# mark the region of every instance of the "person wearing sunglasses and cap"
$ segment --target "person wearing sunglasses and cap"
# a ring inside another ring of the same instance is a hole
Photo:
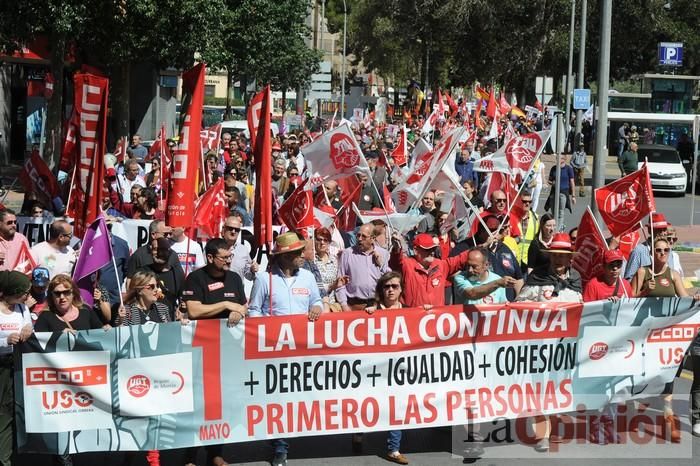
[[[409,256],[403,253],[403,247],[397,233],[392,238],[392,248],[389,265],[392,270],[401,272],[404,278],[404,306],[413,307],[440,306],[445,304],[445,282],[453,275],[461,270],[467,263],[469,251],[464,251],[453,257],[442,259],[436,258],[436,252],[439,245],[437,238],[427,233],[419,233],[413,240],[414,256]]]
[[[617,248],[610,250],[606,250],[603,255],[603,269],[598,277],[594,277],[585,284],[583,295],[583,302],[590,302],[607,299],[615,301],[623,297],[633,298],[632,289],[630,283],[621,276],[622,269],[624,261],[624,256]]]
[[[29,310],[25,304],[31,287],[31,281],[24,274],[14,271],[1,271],[0,276],[0,464],[9,466],[12,462],[14,446],[13,437],[14,409],[13,380],[14,376],[13,349],[14,345],[27,340],[32,333],[32,322]]]

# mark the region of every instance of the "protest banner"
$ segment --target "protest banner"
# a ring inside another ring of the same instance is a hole
[[[37,334],[15,352],[15,378],[17,437],[19,451],[40,453],[166,449],[277,438],[421,428],[527,417],[601,408],[612,402],[659,395],[674,377],[688,346],[700,328],[700,306],[689,298],[654,298],[588,303],[513,303],[500,305],[438,307],[427,313],[421,309],[398,309],[385,312],[324,314],[317,322],[309,321],[306,315],[251,318],[232,328],[222,319],[84,331],[76,333]]]

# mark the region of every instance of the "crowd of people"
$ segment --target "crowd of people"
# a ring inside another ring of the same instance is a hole
[[[423,217],[415,228],[400,235],[385,218],[342,229],[335,224],[315,229],[311,236],[288,225],[277,235],[265,269],[240,235],[254,222],[255,160],[245,135],[223,133],[218,150],[205,154],[205,173],[200,192],[223,177],[228,211],[217,238],[208,238],[203,248],[190,230],[166,225],[164,210],[167,187],[162,182],[161,159],[151,156],[135,136],[122,164],[108,154],[109,193],[102,207],[110,224],[128,218],[151,220],[148,243],[133,251],[118,235],[111,238],[115,261],[95,274],[94,306],[86,306],[71,275],[77,259],[79,238],[74,238],[69,219],[57,217],[50,226],[48,239],[29,248],[37,265],[29,277],[11,269],[27,240],[17,229],[17,213],[7,208],[0,212],[0,465],[9,465],[12,448],[12,346],[30,338],[33,332],[70,332],[101,327],[223,318],[233,327],[245,319],[304,314],[311,320],[323,319],[325,312],[353,312],[380,313],[403,307],[430,308],[447,304],[496,304],[511,301],[578,303],[625,298],[689,296],[682,282],[682,267],[672,248],[677,237],[662,214],[655,214],[648,228],[649,236],[626,257],[617,247],[617,238],[610,238],[601,275],[585,283],[572,265],[577,230],[564,227],[564,214],[555,215],[550,194],[544,213],[538,208],[542,191],[555,182],[554,166],[545,179],[545,164],[538,160],[524,181],[521,197],[524,212],[520,216],[511,211],[505,191],[487,189],[488,179],[472,169],[474,161],[498,149],[499,139],[469,139],[458,147],[454,165],[466,198],[480,219],[467,228],[443,205],[445,192],[429,189],[409,213]],[[382,188],[395,189],[392,154],[397,141],[386,135],[386,126],[357,124],[353,129],[371,171],[360,179],[359,210],[383,209]],[[272,187],[275,212],[301,183],[305,168],[304,147],[314,135],[303,132],[281,135],[272,143]],[[577,147],[570,165],[567,157],[563,157],[560,189],[562,206],[571,206],[584,191],[582,147]],[[318,207],[336,216],[345,207],[339,183],[329,180],[313,195]],[[693,432],[700,436],[700,337],[691,349],[695,377],[691,394]],[[390,432],[385,459],[402,465],[409,461],[400,451],[401,431]],[[289,443],[274,439],[272,465],[286,465]],[[33,216],[45,215],[51,208],[36,199],[27,199],[21,212]],[[217,466],[227,464],[220,447],[207,447],[207,462]],[[535,125],[522,118],[509,123],[520,133],[535,131]],[[423,120],[419,118],[409,126],[408,140],[416,143]],[[548,451],[549,429],[542,428],[537,450]],[[148,452],[149,464],[159,464],[158,452]],[[668,390],[665,416],[673,419]],[[60,464],[72,464],[69,455],[60,456]],[[361,447],[362,437],[355,435],[352,442]],[[188,465],[195,464],[193,449]],[[253,283],[247,295],[245,283]],[[176,143],[168,139],[169,151]]]

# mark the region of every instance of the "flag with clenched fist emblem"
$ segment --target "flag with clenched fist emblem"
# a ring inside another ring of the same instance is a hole
[[[636,228],[641,220],[656,210],[647,164],[643,164],[642,168],[611,183],[595,190],[595,200],[602,218],[612,235],[618,236]]]
[[[604,267],[603,256],[608,247],[604,237],[598,226],[594,216],[589,207],[583,215],[581,220],[575,245],[576,254],[572,257],[572,265],[580,274],[584,283],[597,276],[603,272]]]
[[[314,226],[313,196],[312,191],[306,190],[304,186],[308,180],[304,180],[294,191],[286,201],[279,208],[278,213],[282,221],[292,230],[299,232],[303,232],[306,228]]]
[[[333,130],[325,133],[311,143],[301,148],[306,162],[310,181],[305,185],[307,190],[312,190],[329,180],[344,178],[357,173],[369,174],[369,168],[359,145],[349,125],[345,122]]]
[[[522,136],[512,138],[502,147],[497,151],[474,162],[474,171],[485,172],[499,172],[511,174],[516,179],[516,183],[525,178],[536,160],[541,153],[550,135],[550,130],[526,134]]]
[[[221,229],[221,227],[228,213],[228,208],[227,201],[224,194],[224,178],[219,178],[199,199],[195,208],[194,221],[193,225],[205,233],[211,238],[217,237]]]

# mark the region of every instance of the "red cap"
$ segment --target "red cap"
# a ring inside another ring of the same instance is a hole
[[[651,214],[651,225],[650,223],[651,228],[655,230],[666,229],[668,228],[668,223],[663,213],[656,212]]]
[[[612,250],[606,250],[604,254],[604,263],[607,264],[617,261],[623,261],[624,257],[622,253],[619,249],[616,249]]]
[[[426,250],[432,249],[438,246],[435,241],[432,235],[425,233],[421,233],[416,236],[413,241],[413,247],[415,248],[428,249]]]
[[[274,145],[273,143],[271,150],[276,151],[281,151],[281,147],[279,143],[275,143]]]

